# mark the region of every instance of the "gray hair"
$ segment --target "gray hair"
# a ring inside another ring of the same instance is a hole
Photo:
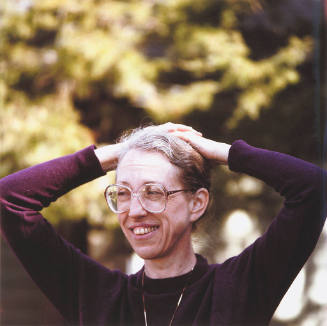
[[[210,190],[210,178],[211,166],[208,160],[203,157],[198,151],[194,149],[191,145],[161,128],[157,126],[148,126],[134,129],[122,135],[122,136],[118,141],[124,145],[118,160],[118,163],[129,150],[134,149],[142,150],[150,152],[158,152],[164,155],[170,162],[172,164],[178,167],[180,171],[180,180],[187,189],[190,189],[195,192],[198,188],[205,188]]]

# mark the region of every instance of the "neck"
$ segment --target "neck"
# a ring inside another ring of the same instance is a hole
[[[158,279],[174,277],[185,274],[191,271],[194,267],[196,263],[196,257],[192,247],[187,252],[183,251],[178,252],[172,256],[158,258],[145,260],[145,273],[148,277],[152,278],[156,278]]]

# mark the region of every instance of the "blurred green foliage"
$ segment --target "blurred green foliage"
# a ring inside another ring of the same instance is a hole
[[[303,62],[312,49],[311,38],[291,35],[286,44],[268,57],[258,61],[253,60],[249,49],[239,29],[238,13],[255,1],[219,1],[205,0],[198,4],[191,0],[159,1],[58,1],[42,0],[27,1],[23,9],[21,2],[6,0],[1,3],[3,40],[1,46],[2,72],[4,79],[5,102],[11,101],[11,89],[26,93],[35,100],[47,94],[58,96],[63,83],[70,99],[86,100],[91,97],[95,88],[116,98],[127,98],[130,105],[142,108],[156,121],[175,120],[196,109],[208,110],[214,96],[226,90],[237,90],[239,94],[236,107],[230,109],[229,127],[234,127],[243,116],[257,118],[262,108],[269,105],[275,94],[290,84],[298,82],[299,76],[296,67]]]
[[[284,44],[258,59],[249,46],[242,31],[242,17],[263,9],[259,1],[221,1],[205,0],[198,2],[187,0],[156,1],[60,0],[31,0],[19,1],[5,0],[0,3],[1,18],[0,70],[1,136],[1,176],[39,162],[75,151],[94,142],[103,141],[112,142],[119,132],[145,119],[159,123],[169,120],[181,121],[188,116],[197,125],[197,112],[214,111],[215,117],[209,123],[216,124],[215,119],[221,120],[220,128],[208,127],[208,133],[231,133],[240,126],[240,121],[258,119],[263,109],[269,107],[276,95],[289,86],[299,82],[300,76],[297,67],[306,61],[312,52],[312,38],[307,35],[286,35]],[[101,190],[104,184],[94,182],[86,188],[70,194],[48,209],[47,216],[54,224],[59,215],[61,219],[70,218],[85,218],[103,224],[109,214],[103,200]],[[233,106],[218,99],[225,94],[232,94]],[[111,216],[107,225],[116,226]],[[199,126],[203,131],[205,123]],[[95,209],[94,200],[99,208]]]
[[[5,0],[0,3],[1,17],[0,68],[1,138],[1,176],[39,162],[75,151],[94,142],[103,141],[112,142],[119,132],[143,119],[158,122],[170,120],[179,121],[189,117],[191,123],[199,124],[197,112],[214,112],[214,117],[208,123],[208,134],[227,133],[233,134],[233,130],[239,130],[240,122],[259,119],[263,108],[269,108],[276,96],[290,85],[298,83],[300,79],[298,67],[310,58],[313,46],[312,38],[307,35],[288,34],[282,45],[259,58],[253,54],[242,30],[242,17],[264,9],[259,1],[221,1],[205,0],[198,2],[187,0],[156,1],[60,0],[31,0],[19,1]],[[48,209],[48,218],[55,223],[58,218],[70,218],[73,210],[75,218],[85,218],[103,224],[108,213],[99,192],[96,182],[83,191],[73,192]],[[231,94],[232,104],[219,99],[227,94]],[[98,211],[91,209],[95,200],[100,203]],[[218,128],[211,126],[217,118],[221,122]],[[200,130],[206,128],[206,123],[200,123]],[[111,221],[109,225],[117,225]]]

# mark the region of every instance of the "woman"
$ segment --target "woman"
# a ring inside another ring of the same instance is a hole
[[[2,230],[9,243],[32,277],[69,323],[84,325],[267,325],[281,299],[314,248],[323,226],[325,214],[320,210],[327,198],[323,197],[322,181],[326,181],[326,173],[310,163],[282,154],[252,147],[242,141],[237,141],[230,145],[209,140],[190,127],[170,123],[137,130],[122,139],[119,143],[96,149],[90,147],[71,155],[26,169],[1,180]],[[285,196],[284,206],[265,233],[239,255],[219,264],[209,265],[203,257],[194,253],[191,242],[191,233],[195,223],[201,218],[208,205],[210,181],[209,167],[213,162],[227,164],[231,170],[246,173],[262,180]],[[70,190],[113,169],[117,171],[115,185],[110,185],[105,193],[108,204],[117,215],[122,230],[135,252],[144,259],[144,267],[137,273],[129,276],[117,271],[108,270],[80,252],[59,236],[42,216],[40,210]]]

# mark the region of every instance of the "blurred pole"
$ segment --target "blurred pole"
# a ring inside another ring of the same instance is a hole
[[[323,0],[314,0],[313,27],[314,49],[314,59],[313,72],[315,85],[314,86],[314,98],[315,122],[316,126],[315,127],[317,142],[317,151],[319,159],[323,164],[324,150],[324,137],[322,134],[324,124],[322,120],[324,118],[322,114],[323,112],[323,100],[321,90],[321,79],[323,75],[320,71],[323,59],[322,60],[321,51],[322,50],[320,41],[321,35],[321,28],[323,24],[322,12]]]
[[[313,28],[313,34],[315,47],[314,48],[314,66],[313,71],[315,84],[314,87],[314,106],[316,118],[316,134],[318,141],[318,153],[320,162],[322,167],[326,168],[327,158],[327,84],[326,79],[327,75],[326,40],[327,5],[327,0],[316,0],[314,3]],[[327,195],[325,182],[324,181],[322,195],[322,217],[326,215],[326,199]]]
[[[327,36],[326,32],[327,26],[327,0],[323,0],[322,6],[323,12],[322,27],[322,31],[323,37],[322,35],[323,42],[322,51],[322,65],[323,77],[322,75],[324,88],[323,93],[323,102],[325,121],[324,135],[323,154],[323,163],[327,165],[327,55],[326,48]]]

